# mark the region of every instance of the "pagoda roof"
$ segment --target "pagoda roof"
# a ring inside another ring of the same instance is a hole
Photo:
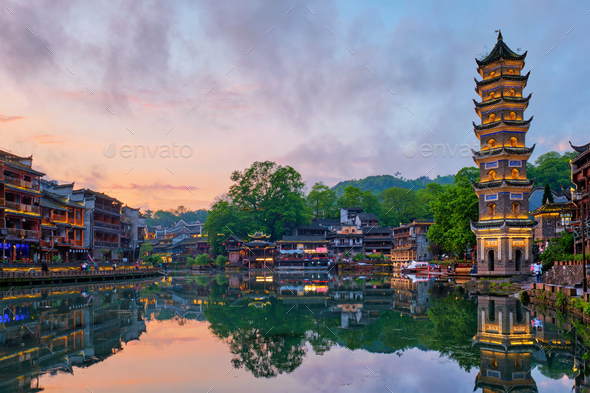
[[[537,215],[545,213],[553,213],[560,212],[564,209],[563,208],[568,206],[571,205],[571,201],[563,202],[546,203],[529,214],[532,215]]]
[[[528,155],[532,154],[535,148],[536,144],[529,148],[525,147],[511,147],[503,146],[496,148],[480,151],[473,151],[474,156],[478,158],[485,157],[490,157],[505,154]]]
[[[530,180],[528,179],[519,180],[509,179],[503,179],[501,180],[497,180],[485,182],[474,182],[473,184],[474,188],[479,189],[486,189],[502,187],[508,186],[519,187],[526,187],[533,186],[535,182],[535,179]]]
[[[476,59],[477,64],[481,67],[494,62],[502,60],[519,60],[524,61],[525,57],[526,59],[527,52],[521,55],[518,54],[513,51],[504,43],[503,38],[501,32],[499,32],[496,44],[492,50],[484,59],[480,60]]]
[[[533,228],[538,225],[537,221],[526,219],[522,220],[522,219],[511,220],[505,219],[501,219],[497,220],[488,220],[475,222],[471,222],[471,229],[476,229],[501,228],[505,226],[507,227],[526,228]]]
[[[569,141],[570,146],[576,151],[581,154],[586,152],[586,151],[590,150],[590,143],[580,146],[575,146]]]
[[[526,103],[527,105],[533,93],[526,97],[502,96],[492,99],[480,102],[478,102],[473,98],[474,105],[475,103],[476,108],[483,108],[489,106],[494,106],[502,102],[505,103]]]
[[[527,120],[511,120],[501,119],[497,121],[484,124],[480,125],[476,125],[473,121],[473,128],[477,131],[494,128],[501,125],[513,126],[522,127],[528,126],[533,119],[534,116],[531,116],[531,118]]]
[[[528,79],[530,74],[530,70],[526,75],[519,75],[501,74],[493,78],[486,79],[481,81],[478,81],[475,77],[474,79],[478,87],[484,86],[490,84],[497,82],[501,80],[512,81],[522,81],[526,82]]]

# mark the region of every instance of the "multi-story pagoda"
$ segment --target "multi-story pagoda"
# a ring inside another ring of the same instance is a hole
[[[479,222],[470,224],[477,238],[478,275],[510,275],[530,272],[530,264],[532,260],[532,249],[533,229],[536,223],[528,218],[528,196],[534,184],[534,180],[527,180],[526,164],[534,149],[526,147],[525,140],[532,118],[524,121],[524,114],[531,96],[523,97],[523,90],[530,74],[522,75],[526,53],[521,55],[513,52],[504,42],[500,32],[497,43],[490,53],[482,60],[476,60],[478,67],[477,71],[484,80],[476,81],[476,91],[481,98],[481,103],[474,100],[476,112],[481,119],[481,124],[473,126],[480,143],[480,150],[474,153],[474,160],[480,170],[480,181],[474,184],[474,190],[479,199]]]

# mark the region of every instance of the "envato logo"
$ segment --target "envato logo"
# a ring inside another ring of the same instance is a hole
[[[188,158],[192,156],[193,152],[192,146],[185,144],[179,146],[174,143],[176,142],[172,140],[172,144],[156,144],[155,146],[140,144],[131,145],[129,144],[123,144],[117,149],[116,143],[112,142],[103,149],[104,156],[108,158],[113,158],[118,154],[123,158],[136,158],[140,156],[144,158],[148,157],[153,158]]]
[[[446,158],[447,156],[451,158],[458,157],[463,158],[472,157],[472,150],[474,151],[478,150],[478,141],[474,140],[471,145],[467,143],[451,145],[447,144],[433,144],[425,143],[418,146],[416,142],[412,142],[405,146],[402,153],[408,158],[412,158],[418,154],[424,158],[434,158],[441,157]]]

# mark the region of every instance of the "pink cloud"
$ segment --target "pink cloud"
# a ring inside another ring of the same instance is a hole
[[[0,122],[7,122],[16,120],[20,120],[24,119],[24,117],[18,116],[10,116],[0,115]]]
[[[59,144],[63,143],[63,140],[59,139],[52,135],[47,134],[43,134],[41,135],[37,135],[32,138],[38,143],[41,144]]]

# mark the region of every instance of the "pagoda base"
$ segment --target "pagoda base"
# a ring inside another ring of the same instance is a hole
[[[507,224],[502,226],[493,228],[476,228],[472,227],[477,238],[477,276],[483,276],[504,277],[518,275],[530,275],[530,267],[533,259],[532,250],[533,239],[532,232],[529,228],[519,227],[509,227]]]

